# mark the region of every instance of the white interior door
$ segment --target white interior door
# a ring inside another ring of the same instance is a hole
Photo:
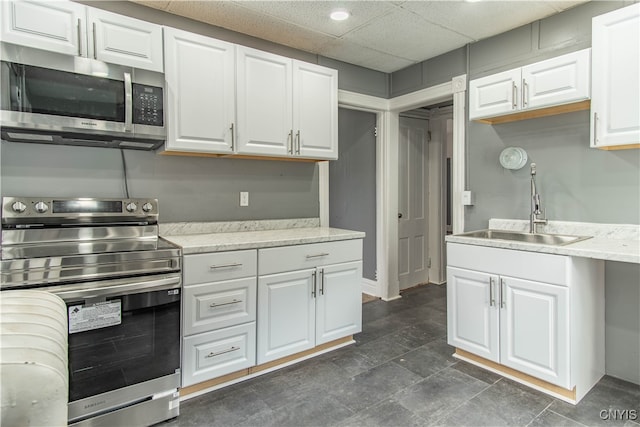
[[[401,117],[399,124],[399,150],[398,233],[398,269],[400,289],[405,289],[419,284],[428,282],[428,266],[427,209],[428,193],[427,180],[428,172],[427,168],[428,140],[428,120]]]

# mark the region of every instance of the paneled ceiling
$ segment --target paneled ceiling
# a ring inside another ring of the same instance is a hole
[[[137,3],[305,51],[387,73],[395,71],[474,42],[518,27],[573,7],[589,0],[557,1],[464,1],[460,0],[434,1],[293,1],[210,0],[204,1],[180,0],[162,1],[154,0],[132,0]],[[335,8],[350,11],[351,17],[345,21],[332,21],[328,16]]]

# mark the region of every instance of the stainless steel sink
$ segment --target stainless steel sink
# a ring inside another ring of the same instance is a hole
[[[486,229],[487,230],[481,230],[458,234],[456,236],[464,237],[468,237],[486,239],[514,241],[528,243],[543,244],[561,246],[585,240],[591,238],[591,236],[562,235],[558,234],[534,234],[523,232],[510,231]]]

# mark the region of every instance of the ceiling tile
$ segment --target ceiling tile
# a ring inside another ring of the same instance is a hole
[[[281,20],[293,23],[300,26],[335,36],[342,36],[365,24],[374,18],[385,15],[395,8],[393,4],[383,1],[339,1],[237,1],[237,3],[248,9],[275,17]],[[351,13],[351,17],[344,21],[334,21],[329,18],[330,12],[336,9],[345,9]]]
[[[493,1],[477,2],[455,1],[408,1],[399,7],[410,11],[433,23],[476,41],[522,26],[542,17],[554,14],[556,10],[548,2],[540,1]]]
[[[314,53],[322,46],[333,40],[332,36],[316,32],[311,30],[253,10],[245,8],[242,4],[228,1],[207,1],[173,0],[165,11],[221,27],[309,52]]]
[[[379,71],[389,73],[413,64],[414,62],[406,59],[372,49],[343,39],[339,39],[328,44],[320,50],[319,54],[327,57]]]
[[[464,36],[429,22],[408,10],[398,9],[383,17],[375,19],[368,24],[346,35],[343,39],[365,46],[369,46],[377,51],[379,51],[415,62],[447,52],[464,45],[472,40]]]

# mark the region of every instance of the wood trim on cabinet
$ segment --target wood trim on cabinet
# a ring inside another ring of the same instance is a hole
[[[640,147],[640,143],[636,144],[619,145],[609,146],[596,146],[595,148],[608,151],[624,150],[629,149],[639,149]]]
[[[569,390],[548,382],[513,369],[458,348],[455,351],[455,356],[460,359],[488,369],[494,372],[499,373],[537,389],[543,389],[560,396],[564,397],[565,400],[576,402],[576,388]]]
[[[590,109],[591,101],[589,100],[579,102],[548,107],[532,110],[528,110],[506,115],[494,117],[475,119],[474,121],[481,123],[494,125],[499,124],[548,116],[586,110]]]
[[[277,157],[265,156],[251,155],[229,154],[203,153],[195,152],[173,151],[162,151],[158,153],[162,155],[173,156],[202,157],[217,158],[231,158],[236,159],[259,160],[274,160],[279,161],[302,162],[317,162],[326,161],[326,159],[312,159],[292,157]]]

